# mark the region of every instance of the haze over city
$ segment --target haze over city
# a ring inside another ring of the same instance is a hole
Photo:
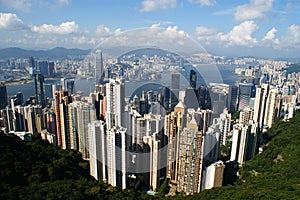
[[[99,1],[91,0],[87,1],[53,0],[42,1],[36,0],[16,0],[8,1],[0,0],[0,17],[1,47],[19,47],[27,49],[47,49],[59,46],[70,48],[76,48],[89,49],[93,48],[107,38],[122,32],[145,27],[156,31],[156,34],[162,34],[176,40],[181,37],[188,35],[205,48],[207,52],[220,55],[239,56],[256,56],[273,58],[278,57],[298,57],[300,45],[300,27],[298,23],[300,2],[295,0],[283,1],[268,0],[232,1],[202,0],[157,0],[131,1],[127,0]],[[153,32],[149,31],[149,39]],[[156,29],[159,27],[164,29]]]

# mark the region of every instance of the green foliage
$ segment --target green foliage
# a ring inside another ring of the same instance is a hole
[[[81,158],[81,154],[72,150],[62,150],[48,145],[36,137],[34,142],[26,142],[22,141],[17,137],[13,135],[6,136],[0,133],[0,199],[84,199],[144,199],[148,196],[141,195],[140,193],[129,190],[121,190],[117,188],[95,180],[89,175],[89,164]]]

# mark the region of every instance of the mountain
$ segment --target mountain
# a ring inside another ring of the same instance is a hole
[[[72,49],[68,49],[61,47],[57,47],[52,49],[46,50],[27,50],[15,47],[12,47],[8,48],[0,49],[0,59],[19,58],[27,58],[30,56],[39,58],[50,59],[64,59],[69,57],[80,56],[84,56],[88,54],[92,50]]]

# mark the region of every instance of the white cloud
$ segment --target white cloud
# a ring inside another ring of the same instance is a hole
[[[197,27],[196,28],[195,35],[197,40],[203,42],[208,45],[212,43],[212,42],[216,42],[217,32],[217,30],[212,28],[208,28],[201,26]]]
[[[16,14],[10,13],[0,13],[0,30],[10,31],[14,31],[23,29],[27,29],[28,27],[24,24],[22,20],[18,18]]]
[[[199,4],[201,6],[212,6],[216,5],[216,1],[214,0],[189,0],[190,3],[195,4]]]
[[[57,0],[56,3],[57,6],[65,6],[69,4],[70,2],[70,0]]]
[[[277,29],[273,27],[271,30],[269,30],[263,38],[262,41],[265,46],[271,46],[276,47],[273,45],[279,45],[280,42],[278,38],[276,38],[276,35]]]
[[[0,5],[4,5],[5,7],[17,10],[24,12],[29,12],[31,8],[32,4],[30,1],[31,0],[0,0]]]
[[[253,47],[257,45],[258,44],[257,39],[252,36],[254,32],[258,31],[258,25],[253,21],[246,21],[234,27],[233,27],[231,31],[227,33],[219,32],[217,32],[217,30],[204,27],[201,26],[196,28],[195,35],[198,41],[203,42],[208,45],[217,44],[221,46],[238,46]]]
[[[258,25],[253,21],[245,21],[238,25],[233,27],[233,28],[229,33],[225,35],[221,35],[221,40],[227,41],[226,42],[227,44],[225,45],[230,46],[236,46],[234,45],[241,46],[245,46],[252,47],[256,45],[257,43],[256,37],[255,39],[254,37],[253,39],[252,34],[258,30]]]
[[[272,10],[274,0],[251,0],[249,4],[245,4],[237,7],[236,9],[235,16],[235,20],[238,21],[243,21],[247,20],[260,19],[265,18],[266,13]]]
[[[108,37],[112,35],[112,33],[109,28],[104,26],[105,25],[98,25],[95,31],[95,36],[102,37]]]
[[[286,46],[295,47],[300,47],[300,26],[298,25],[292,24],[294,25],[292,25],[288,27],[286,36],[285,36],[281,39],[284,41],[284,45]]]
[[[143,0],[142,4],[142,8],[139,10],[142,12],[151,12],[159,10],[173,9],[177,7],[177,0]]]
[[[57,25],[48,24],[44,24],[40,26],[32,26],[31,29],[34,32],[42,34],[55,34],[64,35],[73,33],[77,33],[79,28],[79,26],[73,21],[69,21],[71,22],[64,22],[57,26]]]

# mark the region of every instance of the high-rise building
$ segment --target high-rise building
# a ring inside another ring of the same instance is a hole
[[[183,129],[185,127],[186,121],[186,107],[180,100],[179,103],[175,106],[174,111],[165,117],[165,134],[168,138],[168,142],[167,165],[167,176],[171,181],[176,183],[178,174],[177,171],[178,167],[179,145],[179,137],[180,133]]]
[[[110,79],[108,84],[107,82],[106,87],[106,117],[107,129],[109,130],[113,127],[117,126],[118,127],[124,126],[124,121],[125,99],[125,80],[123,79]]]
[[[255,154],[256,152],[257,137],[258,129],[258,123],[253,121],[248,125],[238,124],[234,127],[232,139],[232,145],[231,150],[230,161],[237,161],[240,165],[244,165],[246,161],[250,160]]]
[[[276,114],[278,112],[280,112],[280,110],[278,111],[276,107],[277,99],[278,92],[277,89],[271,89],[268,96],[266,104],[266,109],[264,119],[264,128],[271,128]]]
[[[4,83],[1,82],[0,85],[0,110],[2,109],[6,109],[4,108],[8,105],[7,92],[6,85],[5,87]]]
[[[249,102],[251,97],[253,97],[253,87],[254,87],[253,83],[239,83],[239,87],[238,102],[238,110],[241,110],[249,106]]]
[[[56,91],[55,94],[55,106],[56,126],[56,134],[57,142],[58,146],[64,149],[69,148],[70,148],[69,143],[69,136],[68,132],[70,132],[69,127],[70,127],[68,122],[70,122],[69,118],[70,118],[68,110],[70,105],[69,105],[72,101],[71,96],[69,96],[68,91]]]
[[[36,65],[33,57],[31,55],[29,58],[29,72],[30,78],[32,78],[34,74],[35,67]]]
[[[190,87],[191,87],[195,90],[196,89],[197,81],[197,76],[196,72],[192,69],[190,71]]]
[[[203,173],[203,185],[202,189],[210,189],[214,187],[221,187],[223,182],[223,178],[225,166],[223,162],[222,161],[218,161],[213,163],[206,168]]]
[[[228,111],[228,109],[225,109],[223,113],[220,114],[220,129],[221,133],[220,138],[220,144],[222,145],[226,145],[227,143],[227,139],[228,135],[231,130],[231,115]]]
[[[177,191],[186,193],[187,194],[199,193],[201,190],[202,175],[203,157],[203,137],[202,132],[198,130],[198,125],[195,119],[191,119],[186,129],[185,127],[179,137],[179,153],[178,162]]]
[[[122,189],[126,189],[126,161],[127,163],[126,156],[126,129],[122,127],[113,127],[107,131],[107,136],[106,143],[107,141],[106,147],[107,145],[107,172],[108,184],[111,184],[112,186],[116,186]]]
[[[88,102],[89,97],[86,98],[88,99],[84,99],[81,101],[73,101],[70,105],[68,112],[69,112],[69,119],[70,121],[68,125],[70,146],[71,149],[78,149],[82,154],[83,159],[88,160],[89,158],[89,141],[88,124],[96,120],[96,113],[94,105],[92,103]]]
[[[96,85],[100,83],[101,83],[102,79],[104,76],[104,71],[103,58],[102,51],[98,50],[96,51],[95,68],[95,77]]]
[[[264,125],[264,119],[266,108],[267,99],[269,92],[269,85],[267,84],[262,84],[262,85],[257,87],[256,90],[256,94],[255,98],[254,109],[253,120],[256,122],[258,122],[260,130],[262,130]]]
[[[171,104],[170,102],[171,108],[174,108],[178,103],[179,94],[180,86],[180,74],[172,74],[171,77]]]
[[[36,72],[35,74],[34,72],[34,76],[35,92],[35,99],[36,105],[40,105],[43,109],[46,105],[46,98],[44,84],[44,77],[40,72]]]
[[[150,136],[146,136],[143,138],[144,144],[148,146],[149,148],[149,152],[145,155],[148,155],[149,162],[149,166],[148,166],[144,166],[148,168],[149,167],[149,180],[147,181],[150,188],[152,188],[153,191],[155,191],[159,188],[160,184],[161,176],[161,167],[162,153],[160,149],[161,147],[161,141],[158,139],[157,134],[156,132],[155,134],[154,134]]]
[[[106,133],[105,122],[103,121],[97,120],[99,121],[94,121],[88,125],[89,143],[89,155],[90,171],[90,175],[94,177],[97,180],[101,180],[105,182],[107,182],[107,156],[106,137]]]

